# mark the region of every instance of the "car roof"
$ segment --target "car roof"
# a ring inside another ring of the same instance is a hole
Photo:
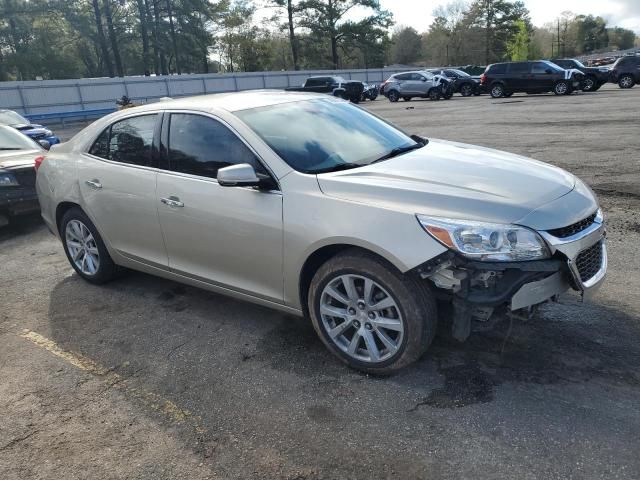
[[[213,111],[219,109],[225,110],[229,112],[293,102],[297,102],[326,97],[326,94],[299,92],[286,92],[282,90],[252,90],[246,91],[212,94],[181,98],[148,104],[125,110],[131,112],[164,109],[188,109],[206,111]]]

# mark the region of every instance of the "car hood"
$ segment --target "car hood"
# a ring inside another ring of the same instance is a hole
[[[8,169],[27,166],[33,166],[36,157],[44,152],[33,148],[33,150],[5,151],[0,150],[0,169]]]
[[[12,125],[12,127],[20,131],[25,134],[30,136],[39,134],[48,133],[49,129],[41,125],[37,124],[20,124],[18,125]]]
[[[572,192],[577,178],[562,169],[521,156],[481,147],[432,139],[425,147],[379,163],[345,171],[317,175],[319,186],[326,195],[401,211],[445,217],[504,223],[518,223],[534,211]],[[549,225],[564,226],[571,223],[570,215],[564,213],[555,218],[547,219]],[[532,229],[539,226],[531,224]]]

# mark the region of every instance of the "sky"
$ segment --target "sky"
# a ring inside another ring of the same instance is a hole
[[[541,26],[558,18],[563,11],[570,11],[577,14],[600,16],[607,19],[609,26],[618,26],[630,29],[640,35],[640,0],[523,0],[529,10],[533,24],[537,26]],[[414,0],[380,0],[382,7],[393,12],[396,25],[412,26],[420,32],[426,31],[433,20],[432,11],[439,5],[448,3],[448,0],[436,1]]]

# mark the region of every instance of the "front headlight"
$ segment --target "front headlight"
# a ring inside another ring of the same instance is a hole
[[[515,225],[487,223],[421,215],[416,216],[422,226],[430,235],[441,243],[467,257],[481,261],[515,261],[538,260],[547,258],[551,255],[544,241],[534,230]]]
[[[0,172],[0,187],[20,186],[16,179],[12,174]]]

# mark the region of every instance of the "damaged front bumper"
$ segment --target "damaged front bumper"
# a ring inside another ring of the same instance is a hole
[[[555,232],[537,232],[543,237],[553,256],[545,260],[514,262],[489,262],[473,261],[452,252],[448,252],[419,267],[416,272],[424,279],[428,279],[434,284],[441,299],[452,301],[454,312],[454,330],[460,333],[455,338],[468,336],[470,329],[470,321],[473,317],[487,321],[495,309],[505,307],[509,312],[530,311],[535,306],[558,297],[570,289],[580,292],[583,299],[588,298],[602,285],[607,269],[606,228],[602,218],[598,213],[587,227],[576,233],[562,236]]]

